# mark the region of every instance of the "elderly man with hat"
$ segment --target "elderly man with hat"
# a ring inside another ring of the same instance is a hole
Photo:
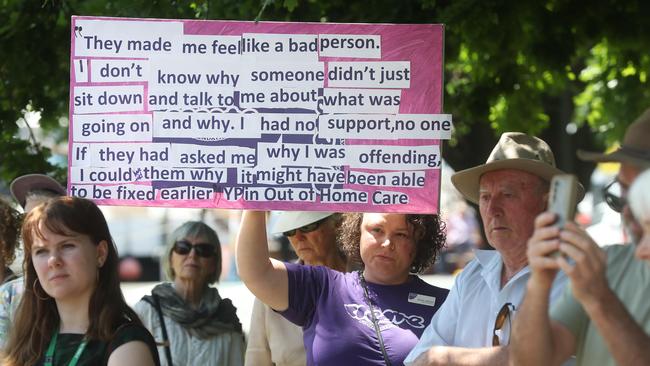
[[[621,188],[621,197],[606,191],[606,200],[614,210],[621,212],[626,229],[634,245],[614,245],[601,249],[586,232],[573,223],[567,223],[562,229],[551,225],[555,219],[552,213],[544,213],[536,219],[534,233],[529,242],[528,256],[532,272],[525,301],[515,323],[512,350],[512,357],[517,365],[549,365],[558,364],[574,353],[579,365],[650,365],[650,267],[643,261],[638,244],[642,234],[641,226],[635,221],[627,201],[627,191],[632,183],[642,172],[650,167],[650,108],[627,128],[621,147],[613,153],[605,154],[579,152],[579,157],[589,161],[620,162],[620,168],[616,179]],[[571,280],[561,298],[549,308],[548,299],[549,286],[560,269]],[[563,256],[548,256],[559,249]]]
[[[282,212],[271,231],[275,233],[280,233],[287,237],[300,262],[304,264],[326,266],[341,272],[346,272],[346,258],[336,245],[336,236],[340,221],[340,215],[329,212],[298,212]],[[257,366],[262,365],[292,366],[305,365],[306,359],[302,328],[290,322],[256,298],[254,304],[251,317],[249,337],[245,357],[245,365]]]
[[[64,196],[66,192],[65,188],[55,180],[43,174],[28,174],[19,177],[13,180],[10,185],[10,190],[13,197],[21,206],[25,212],[31,211],[31,209],[53,197]]]
[[[534,218],[545,210],[551,177],[564,173],[556,167],[554,156],[548,145],[540,139],[521,133],[509,132],[502,135],[485,164],[458,172],[451,177],[452,183],[469,201],[478,204],[487,241],[495,250],[477,250],[476,257],[457,277],[446,301],[435,315],[416,346],[407,357],[405,364],[418,365],[459,364],[468,365],[507,364],[509,355],[508,346],[510,336],[511,320],[522,302],[530,272],[526,255],[527,242],[534,231]],[[558,276],[553,284],[552,299],[558,298],[566,281],[566,277]],[[579,197],[582,198],[584,191],[580,185]]]

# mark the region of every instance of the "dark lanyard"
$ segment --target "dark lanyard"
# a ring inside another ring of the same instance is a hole
[[[54,334],[50,341],[48,348],[46,352],[44,366],[53,366],[53,357],[56,346],[58,335],[58,330]],[[84,338],[77,348],[77,349],[73,357],[68,364],[68,366],[76,366],[88,342],[86,338]]]
[[[358,270],[360,281],[363,288],[365,300],[367,301],[370,311],[371,318],[379,343],[386,366],[391,366],[389,358],[386,351],[378,322],[375,315],[372,303],[369,296],[368,289],[362,270]]]

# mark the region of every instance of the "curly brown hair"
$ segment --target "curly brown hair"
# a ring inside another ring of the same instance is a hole
[[[446,241],[446,237],[445,224],[438,215],[424,214],[406,214],[406,220],[409,226],[413,228],[416,250],[416,254],[411,267],[411,273],[420,273],[426,269],[435,262],[437,256],[445,245]],[[360,250],[361,225],[363,217],[363,213],[345,213],[343,217],[337,239],[341,248],[351,262],[363,268],[364,264],[361,259]]]
[[[5,266],[11,264],[15,258],[15,251],[18,246],[22,221],[22,214],[13,208],[10,204],[5,201],[0,199],[0,255]]]

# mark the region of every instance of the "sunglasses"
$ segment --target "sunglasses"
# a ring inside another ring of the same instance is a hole
[[[603,188],[603,193],[604,199],[608,206],[613,210],[618,213],[622,212],[623,208],[627,205],[627,200],[622,194],[622,188],[618,180],[614,180]]]
[[[293,229],[285,232],[283,232],[283,236],[290,237],[295,235],[297,231],[299,231],[303,233],[308,233],[317,230],[322,223],[328,219],[326,218],[325,218],[318,221],[308,224],[297,229]]]
[[[515,310],[515,306],[511,303],[505,303],[501,308],[496,318],[493,333],[492,346],[500,346],[500,340],[497,331],[500,331],[504,326],[507,320],[510,323],[512,315]]]
[[[214,256],[216,254],[215,250],[215,246],[207,243],[198,243],[193,245],[189,242],[185,240],[181,240],[174,243],[173,251],[180,255],[186,255],[190,253],[193,248],[196,254],[201,257],[209,258]]]

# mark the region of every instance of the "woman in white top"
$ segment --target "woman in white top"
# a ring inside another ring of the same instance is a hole
[[[166,274],[173,282],[162,283],[154,288],[151,296],[146,296],[136,304],[135,309],[145,325],[151,332],[159,345],[158,349],[162,365],[225,365],[234,366],[243,365],[245,344],[241,325],[237,317],[235,308],[230,300],[221,298],[216,288],[210,287],[210,284],[218,281],[221,273],[222,263],[220,242],[216,232],[204,223],[191,221],[185,223],[175,230],[163,256],[163,264]]]

